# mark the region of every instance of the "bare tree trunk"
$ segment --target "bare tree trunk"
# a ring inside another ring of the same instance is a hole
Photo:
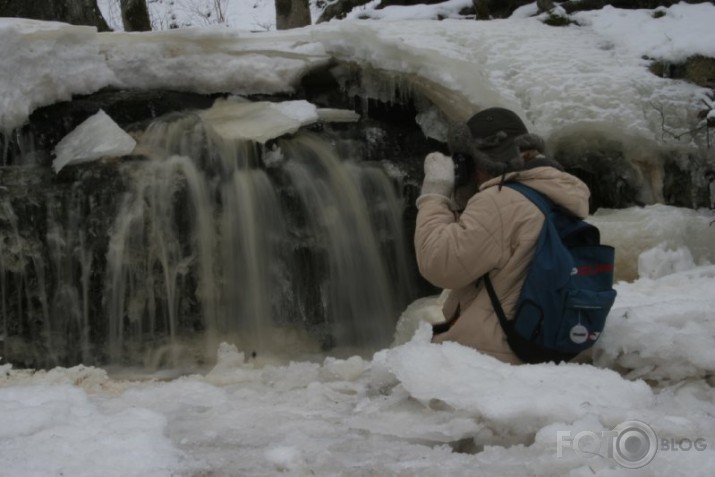
[[[97,0],[0,0],[0,17],[17,17],[51,21],[58,21],[71,24],[94,26],[100,31],[111,31],[97,5]]]
[[[311,24],[311,20],[309,4],[308,0],[275,0],[276,18],[276,29],[281,30],[295,28],[306,26]]]
[[[151,22],[146,2],[146,0],[120,0],[121,15],[125,31],[151,31],[152,29]]]
[[[486,0],[472,0],[473,5],[475,10],[476,20],[489,20],[491,16],[488,5]]]

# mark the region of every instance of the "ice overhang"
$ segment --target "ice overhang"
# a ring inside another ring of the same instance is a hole
[[[571,28],[554,29],[523,20],[524,33],[516,31],[513,22],[423,21],[342,21],[277,32],[252,33],[229,28],[198,28],[138,33],[98,33],[89,27],[79,28],[67,24],[0,19],[0,61],[6,74],[0,74],[0,131],[6,132],[25,124],[32,110],[108,87],[129,90],[167,90],[205,94],[256,95],[292,95],[300,99],[302,80],[316,70],[334,65],[351,67],[335,69],[338,80],[357,87],[343,92],[369,98],[416,103],[418,112],[433,115],[430,110],[438,110],[446,119],[460,121],[481,108],[498,105],[515,110],[536,133],[550,133],[578,122],[607,124],[648,137],[660,137],[664,127],[676,130],[694,97],[706,92],[703,88],[655,77],[625,48],[600,49],[596,31]],[[663,107],[675,111],[663,119],[653,106],[655,96]],[[533,51],[550,51],[535,61]],[[407,89],[411,96],[398,96]]]

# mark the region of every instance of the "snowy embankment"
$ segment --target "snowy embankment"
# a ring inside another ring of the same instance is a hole
[[[85,94],[96,91],[105,86],[116,83],[113,73],[107,66],[105,57],[100,53],[96,29],[91,27],[75,26],[59,23],[18,19],[0,18],[0,66],[0,132],[6,132],[22,125],[36,108],[71,99],[72,95]]]
[[[376,353],[372,360],[327,358],[321,363],[302,362],[256,367],[228,344],[221,347],[217,366],[205,375],[193,375],[170,381],[136,382],[109,379],[103,370],[81,367],[35,373],[4,369],[0,391],[0,420],[3,424],[1,460],[6,475],[72,475],[76,476],[179,475],[377,475],[472,476],[476,467],[481,475],[632,475],[609,459],[557,447],[559,433],[606,432],[633,418],[648,423],[660,439],[679,443],[699,439],[715,443],[715,405],[707,381],[683,381],[651,389],[644,381],[631,381],[610,370],[579,364],[512,367],[457,344],[436,345],[429,343],[429,328],[423,324],[410,342]],[[637,475],[705,476],[715,463],[715,451],[711,447],[685,452],[660,451]],[[436,309],[426,302],[419,309]]]

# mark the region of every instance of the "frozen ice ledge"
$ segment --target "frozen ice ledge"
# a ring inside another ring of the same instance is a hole
[[[471,22],[452,20],[438,22],[392,21],[387,29],[383,21],[344,21],[279,32],[253,33],[224,28],[203,28],[141,33],[97,33],[95,29],[58,23],[0,18],[0,64],[0,131],[8,132],[24,124],[33,110],[107,87],[141,90],[159,89],[200,93],[221,93],[237,95],[291,94],[307,72],[336,63],[355,65],[364,76],[359,95],[386,100],[395,99],[405,85],[450,118],[459,119],[484,106],[499,104],[514,109],[530,120],[533,131],[543,134],[579,123],[602,123],[650,138],[657,138],[668,125],[651,105],[654,98],[671,111],[674,122],[702,89],[679,81],[656,77],[626,49],[601,50],[599,35],[589,28],[557,29],[525,22],[528,43],[515,38],[514,22]],[[550,51],[535,62],[532,51]],[[333,73],[340,76],[341,68],[333,68]]]

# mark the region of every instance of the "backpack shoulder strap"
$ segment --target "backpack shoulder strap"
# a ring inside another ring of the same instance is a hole
[[[506,335],[509,336],[511,332],[511,328],[509,326],[507,318],[500,301],[498,297],[491,281],[488,273],[483,276],[486,288],[493,308],[499,320],[501,326]]]
[[[535,204],[544,215],[546,221],[554,209],[554,203],[544,195],[534,189],[519,182],[508,182],[503,185],[519,192],[528,198],[533,203]],[[494,310],[498,318],[502,328],[507,336],[511,335],[512,331],[503,308],[488,274],[484,274],[484,282]]]
[[[548,216],[554,208],[553,202],[543,194],[528,186],[522,183],[514,181],[514,182],[505,183],[504,186],[511,188],[519,192],[526,197],[539,208],[544,215]]]
[[[533,204],[537,206],[544,215],[546,220],[551,222],[554,226],[559,236],[567,247],[582,245],[596,245],[600,244],[600,232],[598,228],[576,216],[571,212],[556,205],[550,198],[534,189],[522,183],[514,181],[506,183],[504,185],[518,191],[529,199]]]

